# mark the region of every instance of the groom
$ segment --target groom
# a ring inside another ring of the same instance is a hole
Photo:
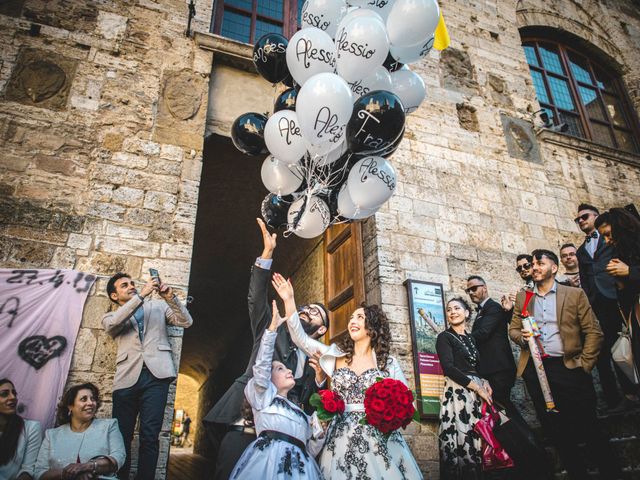
[[[255,430],[251,427],[246,426],[241,412],[244,400],[244,388],[253,374],[252,370],[263,333],[271,322],[272,314],[268,299],[268,291],[271,280],[271,268],[277,235],[269,233],[262,219],[257,219],[263,237],[263,251],[252,266],[248,297],[248,302],[251,330],[253,338],[252,352],[245,372],[236,380],[205,417],[204,421],[209,433],[220,446],[218,453],[214,478],[218,480],[227,480],[244,449],[256,438]],[[319,367],[315,358],[310,359],[293,344],[285,323],[279,328],[275,346],[274,359],[280,361],[294,373],[296,384],[289,395],[289,399],[301,406],[309,414],[313,410],[308,403],[310,396],[322,386],[326,377]],[[299,307],[300,318],[305,331],[317,340],[327,332],[329,324],[326,308],[320,302]]]

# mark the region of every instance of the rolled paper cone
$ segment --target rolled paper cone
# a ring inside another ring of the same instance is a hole
[[[528,340],[528,344],[543,395],[548,412],[557,411],[553,398],[542,360],[542,355],[538,347],[535,337],[530,336]],[[527,318],[523,318],[523,330],[532,331],[531,321]]]
[[[442,330],[435,323],[431,318],[427,316],[423,308],[418,308],[418,312],[420,315],[425,321],[429,326],[430,328],[434,330],[435,333],[440,333]]]

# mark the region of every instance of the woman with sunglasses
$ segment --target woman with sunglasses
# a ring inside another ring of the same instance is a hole
[[[616,279],[618,303],[626,325],[631,324],[633,355],[637,370],[640,371],[640,222],[638,218],[623,208],[613,208],[598,217],[595,222],[595,226],[603,237],[606,243],[613,246],[615,251],[614,258],[607,264],[606,271]],[[637,404],[638,399],[637,395],[632,400]]]
[[[293,340],[299,348],[309,353],[318,351],[322,354],[319,360],[320,366],[331,379],[331,388],[339,393],[346,403],[345,413],[334,416],[327,430],[326,441],[317,459],[324,478],[334,480],[359,479],[406,479],[415,480],[423,478],[419,468],[401,433],[397,430],[385,436],[373,426],[360,423],[364,416],[364,391],[376,381],[378,377],[388,377],[407,383],[397,360],[389,354],[391,335],[387,317],[378,305],[364,305],[354,311],[348,323],[348,333],[339,344],[326,345],[311,338],[303,330],[296,307],[292,285],[279,274],[274,274],[272,284],[285,304],[288,327]]]
[[[3,377],[0,381],[0,479],[13,480],[32,480],[34,473],[34,467],[42,440],[42,434],[40,423],[36,421],[23,419],[17,412],[17,394],[14,384],[8,379]]]
[[[471,314],[471,308],[464,299],[457,297],[448,301],[446,305],[446,314],[449,327],[438,335],[436,342],[436,349],[445,378],[444,392],[441,401],[439,435],[440,461],[440,478],[444,480],[482,479],[481,437],[474,430],[475,423],[481,418],[481,402],[492,403],[492,392],[488,382],[480,378],[476,370],[479,355],[474,339],[466,330],[466,324]]]

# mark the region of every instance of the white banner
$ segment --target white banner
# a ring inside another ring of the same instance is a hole
[[[18,395],[18,413],[25,418],[41,421],[43,428],[54,427],[56,405],[63,392],[71,362],[74,346],[80,326],[84,304],[90,289],[96,279],[96,275],[70,270],[22,270],[0,269],[0,350],[2,357],[0,364],[0,378],[9,378],[15,385]]]

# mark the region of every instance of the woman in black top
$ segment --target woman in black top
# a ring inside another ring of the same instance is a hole
[[[471,314],[470,306],[461,298],[453,298],[447,303],[446,312],[449,328],[438,335],[436,342],[436,349],[445,377],[444,393],[441,402],[439,436],[440,458],[440,478],[444,480],[455,479],[473,480],[482,478],[481,448],[481,439],[473,428],[475,424],[481,417],[481,405],[483,400],[491,405],[491,391],[489,383],[479,378],[476,369],[478,358],[478,352],[473,339],[465,330],[465,325]]]
[[[618,303],[626,325],[631,324],[633,356],[636,367],[640,373],[640,308],[639,304],[640,296],[640,220],[623,208],[613,208],[599,216],[596,220],[595,225],[607,244],[612,245],[615,251],[615,256],[606,267],[606,271],[616,278]],[[632,399],[637,403],[637,395]]]

